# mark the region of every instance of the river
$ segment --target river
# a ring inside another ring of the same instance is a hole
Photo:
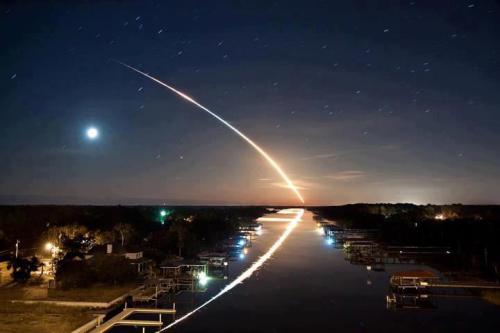
[[[485,302],[478,298],[446,297],[437,299],[437,308],[426,310],[389,310],[386,306],[386,296],[389,292],[389,276],[396,271],[429,268],[424,266],[410,265],[387,265],[384,272],[369,271],[365,266],[353,265],[344,259],[344,252],[327,244],[324,237],[319,234],[311,212],[306,211],[301,221],[282,245],[266,263],[248,279],[168,331],[183,333],[196,332],[303,332],[309,330],[322,330],[348,332],[472,332],[494,332],[500,327],[500,308]],[[211,280],[207,292],[194,295],[185,293],[176,299],[180,311],[184,312],[201,304],[219,291],[226,284],[237,276],[268,249],[285,230],[288,222],[264,222],[264,233],[254,241],[246,258],[231,263],[228,280]]]

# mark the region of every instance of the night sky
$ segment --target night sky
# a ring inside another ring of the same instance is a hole
[[[339,204],[357,202],[472,203],[499,203],[500,169],[500,2],[488,1],[87,1],[33,2],[3,2],[0,6],[0,199],[1,203],[200,204],[298,204],[297,200],[266,161],[237,136],[206,113],[150,81],[110,60],[114,58],[139,68],[185,92],[232,123],[268,151],[298,185],[308,204]],[[91,141],[85,134],[89,125],[99,129],[99,137]]]

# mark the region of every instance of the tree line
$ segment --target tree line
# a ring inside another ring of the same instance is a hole
[[[91,260],[84,260],[93,249],[108,244],[113,244],[114,252],[143,251],[145,257],[151,259],[156,264],[160,264],[169,253],[185,257],[195,257],[199,251],[212,246],[234,233],[242,223],[252,222],[266,211],[263,207],[212,207],[92,206],[0,206],[0,227],[3,237],[0,241],[0,249],[11,249],[10,263],[14,278],[20,282],[26,281],[32,272],[41,267],[37,257],[25,254],[21,248],[19,257],[14,256],[15,243],[19,240],[22,248],[37,249],[37,253],[42,252],[47,244],[57,247],[56,259],[56,277],[64,288],[81,287],[96,282],[116,284],[133,280],[136,276],[123,256],[106,256],[101,253],[92,256]]]

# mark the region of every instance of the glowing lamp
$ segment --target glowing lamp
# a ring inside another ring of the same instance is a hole
[[[198,275],[198,280],[200,284],[200,285],[205,286],[208,282],[208,277],[205,272],[200,272]]]

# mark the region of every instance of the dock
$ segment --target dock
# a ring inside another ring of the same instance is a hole
[[[473,289],[493,289],[500,290],[500,284],[488,283],[482,283],[460,282],[451,282],[449,283],[432,283],[428,285],[428,287],[433,288],[452,288]]]
[[[126,308],[121,312],[107,321],[90,331],[90,333],[102,333],[107,331],[111,329],[116,326],[127,326],[142,327],[144,332],[146,327],[158,327],[159,329],[163,326],[162,315],[176,315],[175,303],[173,309],[133,308]],[[158,320],[133,320],[127,319],[130,315],[137,314],[158,314]]]

